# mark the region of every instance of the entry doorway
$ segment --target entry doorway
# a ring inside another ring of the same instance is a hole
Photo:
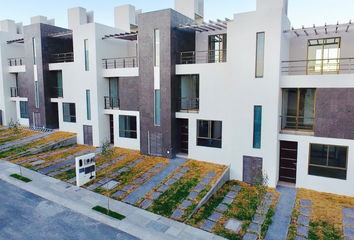
[[[292,183],[296,183],[296,179],[297,159],[297,153],[298,143],[296,142],[284,141],[280,141],[280,154],[279,159],[280,157],[279,170],[279,181],[287,182]]]

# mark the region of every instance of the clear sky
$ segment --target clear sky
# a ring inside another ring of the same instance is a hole
[[[57,26],[63,27],[67,27],[67,9],[79,6],[86,8],[87,11],[94,11],[95,22],[101,23],[110,26],[114,26],[114,7],[127,4],[134,5],[137,9],[141,9],[145,12],[168,8],[174,8],[174,0],[99,0],[62,0],[58,1],[44,0],[18,0],[14,1],[4,0],[0,0],[0,20],[7,19],[11,19],[17,22],[22,22],[27,26],[30,22],[30,17],[41,15],[48,17],[48,19],[54,18]],[[313,25],[320,26],[326,24],[334,24],[338,21],[341,23],[348,23],[350,19],[354,19],[354,0],[289,0],[289,17],[293,27],[298,28],[302,26],[309,27]],[[232,19],[234,13],[253,11],[256,7],[256,0],[204,0],[205,8],[205,21],[210,20],[223,19],[226,17]]]

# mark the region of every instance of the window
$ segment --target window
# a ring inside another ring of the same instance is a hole
[[[160,31],[159,29],[155,29],[154,32],[154,65],[155,67],[159,67],[160,65]]]
[[[36,108],[39,108],[40,106],[39,94],[39,90],[38,81],[35,81],[35,98]]]
[[[254,106],[254,127],[253,144],[253,148],[261,149],[261,132],[262,114],[262,106]]]
[[[20,101],[20,116],[21,118],[25,118],[28,119],[29,117],[29,113],[28,102],[22,101]]]
[[[108,108],[119,108],[119,79],[117,78],[109,78],[109,89],[110,107]]]
[[[217,148],[221,148],[222,140],[222,123],[221,121],[201,120],[197,120],[197,145],[200,146],[213,147]]]
[[[314,144],[310,144],[310,155],[308,175],[313,175],[326,177],[341,179],[346,179],[347,167],[347,157],[348,147],[341,146],[337,146]]]
[[[63,121],[66,122],[70,122],[75,123],[76,121],[76,116],[75,103],[63,103]]]
[[[137,129],[136,116],[126,116],[120,115],[119,118],[119,136],[125,138],[132,138],[136,139],[137,137]]]
[[[308,40],[308,57],[307,74],[337,74],[339,70],[340,46],[340,38],[329,38],[327,39],[318,39]]]
[[[91,105],[90,94],[90,90],[86,90],[86,100],[87,116],[87,120],[91,120]]]
[[[85,62],[85,71],[89,71],[89,52],[88,39],[85,39],[84,42],[84,46]]]
[[[160,126],[160,114],[161,110],[160,106],[161,108],[160,95],[160,90],[155,90],[155,117],[154,121],[155,119],[155,124],[156,126]]]
[[[56,86],[57,90],[56,95],[61,98],[63,97],[63,92],[62,77],[62,71],[58,71],[57,74],[57,88]]]
[[[180,106],[180,110],[199,110],[199,75],[189,75],[185,76],[181,76],[181,93]]]
[[[209,36],[209,63],[215,63],[226,62],[226,53],[227,35],[225,34],[220,34],[218,35],[213,35]]]
[[[32,44],[33,58],[34,65],[37,65],[37,61],[36,46],[36,40],[33,36],[32,40]]]
[[[257,33],[256,53],[256,78],[263,78],[264,72],[264,53],[265,37],[265,33],[263,32],[259,33]]]
[[[293,130],[313,131],[314,129],[315,101],[316,89],[283,89],[282,112],[282,129]]]

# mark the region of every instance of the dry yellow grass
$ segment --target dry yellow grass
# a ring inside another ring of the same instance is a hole
[[[311,227],[317,237],[317,238],[322,240],[329,239],[327,235],[332,233],[327,231],[333,226],[333,232],[337,231],[341,236],[342,240],[344,237],[342,231],[343,227],[342,222],[343,213],[342,215],[342,207],[354,208],[354,198],[350,197],[320,192],[315,191],[301,188],[299,188],[296,200],[292,217],[292,228],[296,233],[296,220],[299,213],[300,203],[300,199],[310,200],[312,203],[312,209],[310,217],[310,222],[315,223],[312,228],[310,223],[310,233],[311,231]],[[294,239],[294,233],[290,233],[287,239]],[[321,227],[322,223],[327,223],[330,227],[326,227],[326,230],[322,225]],[[331,239],[337,239],[332,237]]]

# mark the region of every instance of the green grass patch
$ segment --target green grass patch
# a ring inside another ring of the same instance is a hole
[[[57,175],[56,178],[57,178],[61,180],[67,180],[71,179],[76,176],[76,169],[74,168],[69,170],[68,170]]]
[[[33,181],[31,179],[21,176],[17,174],[11,174],[10,176],[12,177],[20,180],[27,183]]]
[[[125,216],[113,211],[109,210],[109,211],[105,208],[100,206],[96,206],[92,208],[94,210],[109,216],[116,219],[121,220],[122,220],[126,217]]]
[[[159,198],[155,200],[153,205],[149,208],[149,210],[155,213],[164,216],[169,217],[173,214],[172,213],[184,199],[188,196],[190,192],[197,184],[199,180],[196,176],[196,178],[188,179],[184,177],[182,177],[179,181],[174,184],[166,191],[162,194],[161,194]]]
[[[325,239],[337,240],[341,240],[342,238],[342,233],[337,230],[334,226],[325,221],[321,221],[323,222],[310,222],[309,227],[308,239],[311,240],[317,240],[324,239],[320,236],[325,236]]]

